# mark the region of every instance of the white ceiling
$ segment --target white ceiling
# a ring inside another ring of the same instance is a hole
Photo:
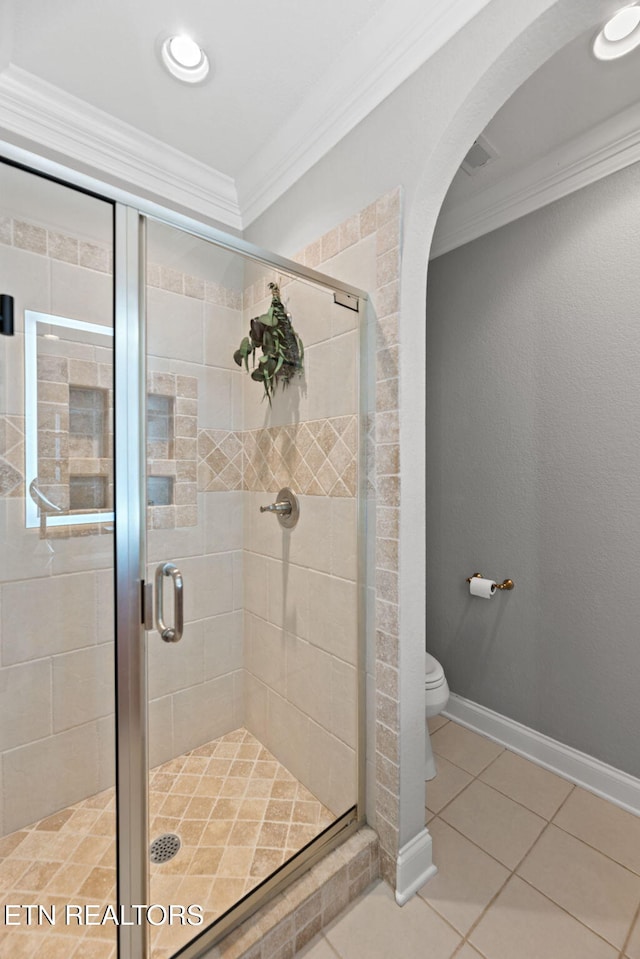
[[[0,134],[7,142],[43,145],[51,157],[58,157],[164,199],[172,205],[238,229],[245,227],[490,1],[480,0],[325,0],[321,3],[278,0],[71,0],[2,0],[0,7]],[[213,64],[212,76],[202,85],[184,85],[165,73],[157,53],[162,39],[184,30],[205,48]]]
[[[471,176],[461,169],[455,176],[443,205],[434,242],[434,251],[442,252],[536,208],[613,171],[612,154],[617,153],[617,168],[640,159],[637,148],[640,128],[640,48],[619,60],[600,62],[591,53],[592,41],[600,25],[596,25],[552,57],[515,92],[483,130],[483,135],[499,156]],[[610,162],[600,167],[597,160],[604,151]],[[591,167],[591,177],[585,176],[587,164]],[[554,190],[546,189],[553,180]]]
[[[356,43],[359,30],[384,4],[386,0],[324,0],[318,4],[291,0],[180,0],[62,0],[16,0],[13,14],[12,63],[230,177],[234,178],[305,96],[331,69],[345,45]],[[187,32],[205,48],[213,65],[213,75],[203,85],[186,85],[169,76],[156,54],[159,41],[180,32]]]
[[[162,197],[170,203],[238,229],[244,228],[490,0],[324,0],[320,5],[291,0],[117,0],[2,0],[0,7],[0,138],[42,144],[55,154]],[[487,210],[498,210],[507,194],[520,196],[534,182],[576,156],[640,126],[636,104],[640,78],[640,51],[613,63],[598,63],[589,52],[593,29],[549,60],[503,107],[484,131],[500,158],[472,177],[458,173],[445,202],[438,233],[451,235],[440,249],[470,237],[467,225],[473,218],[475,235],[487,229]],[[159,62],[158,46],[166,36],[187,31],[205,47],[213,63],[212,77],[199,87],[182,84],[167,74]],[[610,117],[626,118],[612,127]]]

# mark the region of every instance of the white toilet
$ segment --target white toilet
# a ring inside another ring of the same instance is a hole
[[[442,666],[434,657],[426,652],[425,669],[425,719],[438,715],[447,705],[450,692]],[[425,767],[425,780],[432,780],[436,774],[436,768],[428,728],[426,732]]]

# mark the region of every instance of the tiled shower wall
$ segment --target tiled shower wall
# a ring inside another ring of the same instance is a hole
[[[356,338],[355,315],[326,301],[327,294],[296,282],[282,287],[295,323],[308,348],[306,386],[283,393],[269,414],[255,383],[228,361],[252,317],[266,309],[266,274],[245,292],[243,313],[238,293],[165,267],[149,269],[150,349],[154,374],[195,378],[198,387],[187,416],[197,407],[197,436],[183,436],[183,469],[196,452],[198,527],[179,526],[158,508],[149,537],[149,563],[176,559],[193,586],[187,607],[189,656],[150,633],[152,763],[157,763],[239,722],[245,666],[245,721],[289,767],[336,812],[353,800],[355,708],[352,702],[355,632],[356,520],[350,435],[357,405],[357,383],[353,375]],[[0,479],[10,477],[0,500],[4,540],[17,547],[13,567],[1,556],[3,640],[19,620],[25,634],[37,633],[29,583],[15,584],[23,603],[13,601],[13,580],[51,576],[37,609],[54,625],[54,635],[80,636],[84,682],[72,684],[72,700],[84,696],[86,710],[73,710],[80,723],[60,731],[29,721],[19,689],[30,688],[50,699],[52,667],[46,643],[35,655],[38,664],[20,660],[24,684],[20,688],[3,651],[1,675],[12,719],[2,727],[4,794],[14,807],[5,814],[5,831],[108,785],[112,777],[111,689],[100,686],[99,678],[110,675],[112,605],[110,548],[98,552],[92,536],[55,543],[55,553],[34,566],[38,531],[25,531],[14,464],[22,455],[14,426],[20,423],[22,359],[4,372],[7,420],[6,472],[0,451]],[[397,547],[399,506],[397,336],[399,244],[399,195],[396,190],[303,250],[300,261],[373,292],[369,395],[377,398],[369,419],[369,537],[375,545],[376,584],[369,584],[369,631],[377,636],[368,643],[368,816],[381,835],[385,876],[393,882],[397,847],[398,756],[397,745]],[[2,226],[0,253],[26,297],[17,306],[91,319],[91,284],[110,283],[110,277],[88,266],[54,262],[55,250],[71,250],[72,242],[25,250],[8,245],[12,233]],[[301,495],[303,523],[287,543],[274,517],[257,509],[271,500],[286,478]],[[51,807],[43,811],[36,802],[43,769],[50,783]],[[286,445],[295,423],[301,441],[297,463],[287,462]],[[32,769],[26,813],[17,781]],[[75,607],[75,627],[65,635],[65,609]],[[73,762],[79,751],[95,759],[94,768]],[[332,693],[318,695],[325,680]],[[109,264],[95,253],[92,263]],[[246,566],[242,590],[242,547]],[[329,763],[329,748],[340,760]],[[242,606],[246,602],[244,637]]]
[[[24,309],[29,309],[105,325],[112,325],[111,253],[106,245],[79,239],[20,220],[0,219],[0,274],[15,300],[16,335],[4,344],[6,363],[0,371],[0,439],[5,440],[0,452],[0,736],[2,799],[0,807],[0,833],[8,832],[109,785],[113,780],[113,615],[111,595],[113,535],[40,539],[39,529],[25,529],[24,502]],[[95,360],[93,348],[76,345],[73,360],[81,364]],[[41,437],[44,452],[51,435]],[[105,236],[110,221],[106,212]]]
[[[149,508],[149,574],[168,557],[179,565],[186,581],[186,631],[180,645],[164,644],[155,632],[149,633],[151,763],[156,764],[241,724],[243,717],[243,663],[259,672],[256,629],[281,621],[270,591],[271,616],[256,625],[254,590],[247,590],[249,610],[243,623],[242,539],[281,532],[273,517],[259,515],[257,501],[269,501],[285,481],[302,493],[304,522],[291,538],[292,578],[303,569],[308,586],[287,596],[285,583],[279,583],[284,603],[293,604],[303,635],[289,654],[296,681],[289,680],[289,702],[305,714],[304,762],[295,759],[288,740],[286,719],[279,727],[276,699],[257,731],[297,768],[303,780],[339,812],[355,799],[355,466],[357,392],[354,378],[357,316],[334,305],[328,293],[290,283],[287,293],[301,317],[310,364],[308,380],[291,388],[285,397],[290,430],[269,426],[257,386],[231,361],[248,317],[267,307],[255,303],[240,312],[241,294],[166,267],[151,265],[147,295],[149,372],[147,392],[172,404],[175,434],[166,445],[154,434],[148,447],[150,475],[168,477],[174,484],[174,503]],[[97,537],[98,527],[75,527],[69,538],[51,530],[46,540],[23,526],[23,409],[20,388],[12,416],[4,418],[3,510],[13,510],[15,532],[29,557],[47,556],[43,570],[29,562],[19,571],[21,604],[14,602],[9,572],[3,586],[4,636],[10,636],[10,624],[21,623],[20,656],[29,662],[23,677],[3,670],[4,702],[12,714],[2,725],[5,734],[6,830],[14,829],[112,782],[112,537]],[[56,250],[69,254],[73,244],[37,243],[28,251],[14,245],[21,235],[40,237],[39,230],[5,233],[7,256],[24,259],[25,298],[16,304],[18,314],[25,308],[108,323],[110,310],[93,317],[95,289],[76,263],[63,263],[71,301],[34,296],[30,274],[57,272]],[[17,779],[28,765],[35,783],[46,768],[50,798],[23,803]],[[54,658],[45,623],[66,640],[67,671]],[[38,584],[40,626],[31,602],[34,574],[51,578]],[[57,575],[64,553],[74,554],[72,578]],[[69,756],[90,755],[68,775]],[[252,572],[261,558],[250,549],[244,555]],[[3,666],[12,665],[9,639],[3,646]],[[24,357],[19,349],[13,373],[21,373]],[[105,254],[103,279],[110,283],[110,261]],[[332,693],[319,697],[318,677]],[[259,712],[264,701],[259,692],[252,713]],[[67,704],[64,718],[51,700]],[[243,429],[243,404],[252,429]],[[300,402],[307,407],[306,420],[300,421]],[[310,752],[322,759],[310,769]],[[307,689],[315,689],[309,709]],[[36,693],[24,700],[25,687]],[[287,406],[298,403],[293,417]]]
[[[357,799],[355,750],[357,739],[357,654],[356,455],[358,435],[358,314],[336,305],[330,293],[297,280],[282,283],[281,294],[294,327],[305,344],[305,375],[285,389],[278,388],[271,408],[261,401],[262,386],[245,376],[245,533],[245,723],[335,815],[346,811]],[[259,507],[275,500],[280,487],[290,485],[300,500],[300,521],[294,530],[283,530],[273,515],[259,513]],[[246,292],[245,321],[266,311],[271,300],[265,284],[273,278],[265,271]]]
[[[233,353],[240,335],[242,293],[155,262],[156,234],[151,224],[148,233],[147,343],[149,390],[173,403],[175,433],[166,450],[160,441],[147,452],[155,454],[147,473],[175,478],[174,504],[149,508],[148,553],[148,577],[152,578],[158,563],[171,561],[181,569],[185,585],[185,632],[179,644],[164,643],[156,631],[148,632],[150,761],[153,766],[243,725],[242,498],[241,475],[237,468],[239,439],[242,420],[242,395]]]
[[[310,244],[296,256],[300,262],[369,291],[372,307],[369,315],[367,400],[369,412],[367,454],[367,546],[370,571],[367,591],[367,818],[379,834],[381,870],[385,879],[395,887],[398,846],[399,798],[399,724],[398,669],[399,662],[398,551],[400,502],[399,421],[399,279],[401,248],[401,193],[397,188]]]

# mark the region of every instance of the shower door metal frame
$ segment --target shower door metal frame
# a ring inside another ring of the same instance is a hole
[[[148,750],[146,636],[142,619],[142,585],[144,581],[145,529],[144,379],[145,339],[143,265],[143,223],[137,210],[116,203],[115,212],[114,288],[115,314],[114,398],[115,515],[116,679],[116,725],[117,893],[118,905],[149,905],[148,842]],[[146,923],[118,926],[118,959],[147,959],[149,952],[149,935]]]
[[[1,140],[0,158],[29,172],[114,203],[114,360],[115,572],[116,738],[117,892],[118,906],[149,905],[148,852],[148,707],[143,588],[145,581],[146,530],[145,455],[145,370],[144,251],[145,219],[153,219],[249,259],[334,292],[358,297],[363,307],[359,321],[358,412],[359,430],[357,516],[358,695],[357,796],[355,805],[206,930],[180,950],[181,959],[196,959],[365,822],[365,716],[367,564],[366,439],[369,302],[366,292],[179,213]],[[128,923],[128,913],[118,927],[118,959],[149,959],[149,938],[146,923]]]
[[[139,564],[138,607],[135,611],[134,590],[129,590],[129,640],[122,676],[118,673],[133,730],[147,732],[146,657],[142,592],[145,574],[145,424],[144,420],[146,369],[144,296],[144,260],[141,240],[135,245],[135,217],[142,235],[145,221],[155,221],[234,253],[335,293],[346,293],[360,300],[356,378],[358,405],[358,484],[356,500],[357,518],[357,717],[358,721],[356,803],[328,828],[210,925],[179,950],[180,959],[197,959],[327,853],[365,823],[366,730],[365,725],[366,659],[366,614],[367,568],[366,439],[369,303],[367,292],[212,228],[164,210],[161,214],[128,207],[121,208],[128,227],[126,256],[123,250],[121,265],[128,273],[119,280],[127,292],[118,302],[125,306],[128,319],[122,316],[120,330],[129,339],[115,359],[127,364],[128,400],[120,396],[121,403],[138,401],[138,427],[129,433],[132,406],[121,412],[127,425],[127,464],[115,475],[125,482],[137,454],[140,471],[136,495],[125,498],[131,509],[136,501],[140,510],[136,525],[126,537],[129,576]],[[149,754],[146,741],[143,748],[127,743],[118,768],[134,802],[136,784],[138,796],[145,797],[145,810],[133,810],[122,821],[126,832],[119,840],[119,849],[135,851],[144,859],[124,873],[121,889],[127,891],[126,903],[147,902],[147,898],[135,898],[136,892],[148,897],[146,824],[148,783],[140,783],[140,765],[132,770],[126,759]],[[143,953],[123,951],[118,959],[148,959],[149,940],[144,935],[123,933],[122,949],[137,942]],[[138,327],[137,338],[127,325],[136,322]],[[116,429],[116,461],[119,455],[118,434]],[[137,296],[132,281],[139,276]],[[133,665],[134,676],[124,673]],[[143,659],[139,663],[133,645]],[[146,777],[148,769],[145,763],[142,774]],[[134,342],[140,351],[136,359]],[[134,645],[133,635],[140,637]]]

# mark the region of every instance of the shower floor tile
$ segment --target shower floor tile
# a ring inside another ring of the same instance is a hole
[[[336,818],[246,729],[238,729],[151,770],[149,789],[150,817],[150,842],[162,834],[175,833],[181,840],[180,850],[170,861],[150,864],[150,904],[203,907],[204,923],[200,926],[173,924],[150,926],[153,959],[166,959],[329,825]],[[111,921],[103,925],[79,925],[66,915],[67,906],[99,906],[98,918],[108,904],[115,904],[115,792],[111,788],[0,839],[0,928],[0,959],[58,959],[114,959],[116,952],[116,927]],[[5,911],[5,906],[41,906],[50,914],[55,905],[55,926],[34,908],[30,912],[32,923],[27,925],[28,912],[24,908]],[[6,925],[7,915],[17,925]],[[162,918],[159,909],[153,918]]]

